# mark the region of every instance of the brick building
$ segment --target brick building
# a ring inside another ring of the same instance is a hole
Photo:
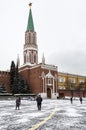
[[[57,93],[57,66],[49,65],[45,64],[45,59],[43,54],[42,63],[38,64],[38,51],[37,38],[36,33],[34,27],[33,19],[32,15],[31,6],[30,4],[30,8],[28,20],[27,29],[25,33],[25,42],[23,52],[24,59],[24,63],[23,65],[19,67],[19,71],[20,75],[24,76],[24,77],[29,83],[31,88],[31,92],[34,93],[38,94],[39,92],[43,97],[56,98],[58,96]]]
[[[58,72],[58,92],[60,97],[71,96],[77,97],[75,96],[80,97],[78,96],[86,97],[86,76],[84,76],[73,74],[68,73]]]

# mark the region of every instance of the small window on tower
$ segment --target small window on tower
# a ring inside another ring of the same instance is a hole
[[[31,54],[29,54],[29,57],[31,63]]]
[[[34,63],[36,63],[36,55],[34,55]]]

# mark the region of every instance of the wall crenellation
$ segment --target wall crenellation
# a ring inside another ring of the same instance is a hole
[[[0,71],[0,77],[4,77],[2,76],[6,77],[9,76],[9,72],[5,71]]]

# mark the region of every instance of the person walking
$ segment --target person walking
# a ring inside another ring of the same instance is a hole
[[[73,98],[72,97],[70,99],[72,105],[73,101]]]
[[[41,110],[41,106],[42,102],[43,99],[42,99],[41,95],[38,95],[36,99],[37,103],[38,110]]]
[[[82,97],[80,97],[80,102],[82,105]]]
[[[19,95],[19,101],[21,106],[21,97]]]
[[[21,103],[20,97],[17,97],[16,102],[16,111],[18,109],[19,111],[20,107],[20,101]]]

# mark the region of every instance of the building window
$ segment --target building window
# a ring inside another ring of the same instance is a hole
[[[58,82],[65,82],[65,77],[59,77],[58,80]]]
[[[31,52],[29,55],[29,60],[31,64]]]
[[[52,78],[48,78],[48,85],[50,85],[50,87],[53,83],[53,79]]]
[[[79,79],[79,83],[84,83],[84,79]]]
[[[36,55],[34,55],[34,63],[36,63]]]
[[[70,83],[75,83],[75,78],[71,78],[69,79]]]

